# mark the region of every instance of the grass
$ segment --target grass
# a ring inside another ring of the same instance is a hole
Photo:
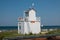
[[[48,34],[60,34],[60,29],[57,30],[49,31]]]
[[[18,31],[16,30],[10,30],[8,31],[0,32],[0,40],[5,37],[11,37],[22,36],[41,36],[44,35],[40,33],[38,34],[33,34],[31,33],[23,35],[24,34],[18,34]],[[46,34],[60,34],[60,30],[55,30],[54,31],[50,31]]]
[[[17,32],[17,30],[10,30],[8,31],[0,32],[0,39],[4,38],[5,37],[14,37],[19,35]]]

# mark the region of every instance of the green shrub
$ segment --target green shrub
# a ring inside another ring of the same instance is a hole
[[[33,35],[32,31],[31,33],[30,31],[29,35]]]

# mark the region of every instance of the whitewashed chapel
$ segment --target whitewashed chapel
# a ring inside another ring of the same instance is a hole
[[[18,33],[21,34],[19,33],[24,34],[29,34],[31,31],[33,34],[37,34],[41,32],[41,24],[40,17],[37,17],[36,14],[36,9],[35,11],[34,7],[33,7],[29,8],[29,9],[25,11],[23,15],[25,16],[23,17],[19,17],[18,20]],[[31,5],[34,6],[34,4]],[[38,13],[37,12],[37,14],[38,14]]]

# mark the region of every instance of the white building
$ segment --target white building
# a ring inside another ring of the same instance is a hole
[[[18,33],[25,34],[29,34],[31,31],[33,34],[37,34],[41,32],[41,24],[40,17],[36,17],[36,12],[34,8],[31,8],[27,10],[24,12],[24,18],[20,17],[18,19]]]

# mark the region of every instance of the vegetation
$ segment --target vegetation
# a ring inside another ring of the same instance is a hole
[[[60,34],[60,29],[57,30],[49,31],[48,34]]]
[[[17,34],[17,30],[12,30],[14,31],[10,30],[8,31],[6,31],[0,32],[0,40],[5,37],[12,37],[19,36],[19,34]]]
[[[28,34],[22,35],[24,34],[18,34],[17,30],[12,30],[8,31],[0,32],[0,40],[4,38],[5,37],[11,37],[22,36],[41,36],[44,34],[39,33],[40,34],[32,34],[32,32],[31,32]],[[52,31],[49,31],[49,32],[45,34],[44,35],[51,34],[60,34],[60,29]]]

